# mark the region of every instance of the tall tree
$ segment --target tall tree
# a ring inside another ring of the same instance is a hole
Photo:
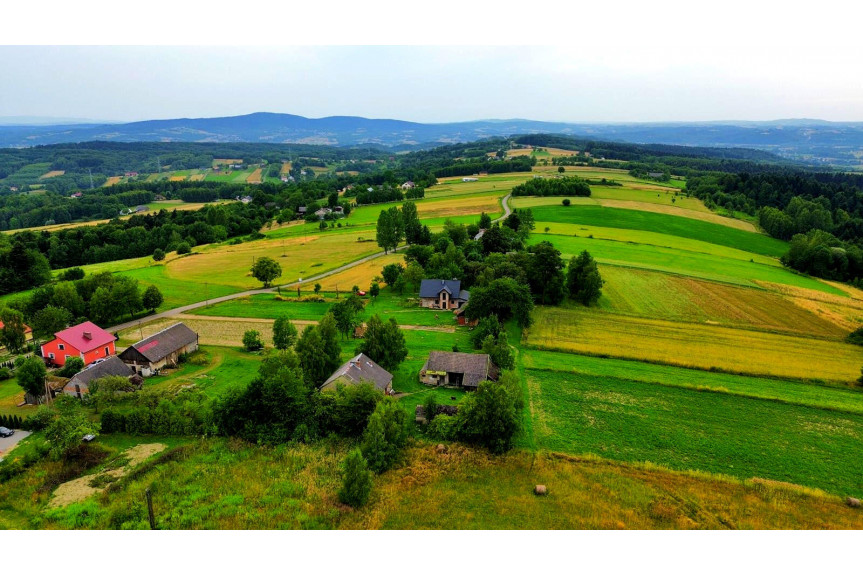
[[[530,260],[530,266],[528,272],[528,277],[532,292],[540,303],[544,304],[555,305],[559,304],[565,298],[564,287],[564,271],[565,264],[560,252],[549,241],[543,241],[529,248],[533,256]]]
[[[146,288],[142,297],[142,304],[144,309],[148,309],[154,312],[164,301],[163,295],[156,285],[151,285]]]
[[[255,262],[251,270],[253,277],[262,282],[265,288],[269,287],[271,282],[282,275],[282,270],[280,264],[271,258],[267,257],[260,257]]]
[[[520,327],[529,327],[532,322],[531,313],[534,307],[534,302],[529,287],[511,278],[506,277],[492,280],[487,286],[482,287],[476,286],[472,288],[470,299],[465,309],[466,316],[470,319],[480,319],[487,316],[496,315],[502,322],[514,316]]]
[[[32,325],[34,335],[41,337],[50,338],[53,334],[66,328],[72,321],[72,314],[66,309],[49,305],[39,311],[33,316]]]
[[[421,242],[422,225],[418,216],[416,205],[413,201],[407,201],[402,204],[401,215],[404,225],[405,239],[408,244],[416,244]]]
[[[357,353],[363,353],[387,370],[393,371],[407,357],[407,348],[404,336],[394,319],[390,318],[388,322],[384,323],[377,314],[368,320],[364,338],[357,349]]]
[[[274,347],[280,350],[285,350],[291,347],[296,343],[298,334],[297,330],[288,317],[284,316],[276,319],[273,326],[273,339]]]
[[[340,359],[341,349],[338,330],[335,319],[332,313],[326,313],[319,323],[318,328],[321,336],[322,346],[322,355],[324,356],[326,373],[327,377],[338,368],[341,363]]]
[[[7,349],[10,353],[18,353],[24,348],[26,340],[25,327],[23,319],[23,315],[20,311],[10,308],[4,308],[0,313],[0,320],[4,324],[0,332],[0,341]]]
[[[302,370],[303,377],[306,383],[310,387],[316,387],[320,385],[333,373],[327,369],[327,360],[324,356],[323,351],[323,341],[318,327],[309,325],[305,328],[298,341],[295,348]]]
[[[567,285],[571,298],[588,306],[600,299],[603,282],[596,263],[590,254],[585,250],[578,256],[571,259],[567,275]]]
[[[26,392],[37,397],[41,396],[45,394],[45,379],[47,372],[44,362],[39,357],[30,357],[23,362],[16,370],[16,375],[19,386]]]

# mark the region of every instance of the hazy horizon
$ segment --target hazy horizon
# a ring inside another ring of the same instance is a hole
[[[610,47],[598,54],[567,46],[426,47],[404,46],[315,47],[111,46],[4,46],[0,48],[0,76],[10,88],[0,98],[0,117],[87,118],[110,122],[235,116],[264,111],[309,117],[356,116],[434,123],[517,118],[568,123],[648,123],[755,122],[805,118],[839,122],[863,122],[863,84],[846,81],[852,52],[830,55],[809,47],[762,50],[693,47],[687,50],[652,45],[637,52]]]

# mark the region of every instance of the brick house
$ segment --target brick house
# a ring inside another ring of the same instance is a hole
[[[88,321],[55,333],[55,339],[41,346],[41,352],[44,361],[49,364],[59,366],[65,365],[67,359],[71,357],[79,357],[88,365],[99,359],[104,359],[115,354],[115,336],[96,325]]]
[[[428,279],[422,281],[420,287],[420,303],[421,307],[436,309],[443,309],[450,310],[459,308],[469,300],[469,291],[461,289],[461,282],[458,280],[450,280]]]

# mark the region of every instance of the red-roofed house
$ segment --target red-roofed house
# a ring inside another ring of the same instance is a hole
[[[103,359],[115,354],[115,337],[110,333],[102,329],[93,323],[88,321],[59,332],[55,333],[55,339],[41,346],[42,356],[45,361],[54,365],[63,366],[69,357],[79,357],[88,365],[99,359]]]

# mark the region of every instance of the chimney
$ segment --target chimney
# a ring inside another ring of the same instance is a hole
[[[83,334],[84,339],[91,340],[92,338],[92,333],[89,331],[84,331]]]

